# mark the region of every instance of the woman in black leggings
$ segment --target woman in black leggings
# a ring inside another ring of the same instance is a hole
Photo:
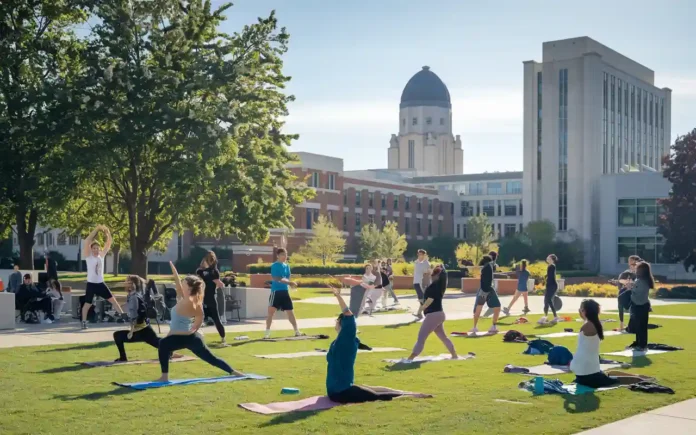
[[[201,359],[231,375],[244,376],[244,374],[231,368],[225,361],[213,355],[197,332],[202,325],[204,316],[202,302],[204,284],[197,276],[188,276],[181,280],[174,265],[170,262],[177,293],[177,304],[171,311],[170,334],[159,342],[159,359],[163,376],[154,382],[169,382],[169,358],[175,350],[188,349]]]
[[[204,314],[212,319],[221,338],[221,343],[226,345],[226,333],[220,317],[216,295],[216,289],[224,286],[220,279],[219,271],[217,266],[218,262],[216,255],[213,251],[208,251],[196,273],[205,283],[205,289],[203,301],[204,310]]]
[[[119,362],[124,362],[128,361],[125,350],[124,343],[144,342],[157,349],[159,346],[160,339],[151,326],[147,314],[147,308],[143,296],[144,287],[145,281],[136,275],[129,275],[126,280],[127,300],[127,311],[131,326],[130,330],[122,330],[114,332],[113,337],[119,352],[119,358],[114,361]]]
[[[555,323],[559,321],[554,304],[554,298],[556,295],[558,288],[556,277],[556,271],[557,255],[552,254],[547,257],[546,261],[548,262],[547,273],[546,288],[544,296],[544,316],[538,322],[540,325],[548,322],[547,318],[549,309],[549,307],[552,311],[554,318],[551,322]]]

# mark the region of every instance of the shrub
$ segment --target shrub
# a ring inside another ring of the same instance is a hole
[[[343,284],[339,279],[330,277],[299,277],[293,279],[298,285],[298,287],[305,288],[325,288],[330,285],[339,288],[343,286]]]
[[[563,295],[585,297],[618,297],[618,287],[614,285],[610,284],[580,283],[582,284],[570,285],[566,286],[560,293]]]
[[[696,299],[696,287],[688,286],[675,286],[670,289],[662,287],[658,289],[655,294],[655,298],[672,299]]]

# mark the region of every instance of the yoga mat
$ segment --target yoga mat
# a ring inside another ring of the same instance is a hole
[[[523,374],[545,376],[564,374],[571,373],[569,366],[561,366],[553,365],[543,364],[538,366],[528,367],[529,373],[521,373]],[[600,367],[601,371],[613,370],[614,369],[621,368],[623,364],[601,364]]]
[[[602,353],[606,355],[628,357],[634,357],[659,354],[666,353],[669,351],[658,350],[636,351],[629,349],[628,350],[606,353]]]
[[[541,335],[538,335],[537,338],[553,338],[572,337],[577,336],[579,332],[556,332],[558,333],[553,333]],[[604,336],[614,336],[623,335],[624,333],[617,331],[604,331]]]
[[[449,335],[456,337],[475,338],[476,338],[492,336],[500,334],[504,334],[508,331],[504,331],[500,330],[502,331],[493,332],[483,331],[479,331],[474,334],[473,334],[469,332],[453,332]]]
[[[451,355],[447,354],[439,354],[441,355],[433,356],[417,357],[410,363],[422,363],[429,362],[448,361],[452,361]],[[474,358],[476,354],[471,353],[464,355],[459,355],[458,360],[466,360]],[[408,363],[404,363],[399,359],[385,359],[384,362],[396,364],[410,364]]]
[[[321,334],[319,335],[291,336],[280,337],[265,339],[261,339],[261,341],[270,342],[293,341],[311,340],[320,339],[328,339],[329,336]]]
[[[168,382],[146,382],[124,383],[120,383],[114,382],[115,385],[131,388],[138,390],[143,390],[180,385],[207,384],[214,383],[231,382],[245,380],[258,380],[269,379],[269,377],[252,374],[247,374],[243,377],[237,376],[226,376],[210,378],[201,378],[187,379],[171,380]]]
[[[243,403],[238,405],[242,408],[257,413],[266,415],[279,414],[293,412],[298,412],[317,411],[329,409],[343,404],[331,401],[327,396],[314,396],[296,401],[284,402],[276,402],[267,404],[251,403]],[[389,390],[402,393],[402,397],[419,398],[427,398],[433,396],[425,394],[400,391],[391,389],[384,387],[367,387],[384,391]]]
[[[155,359],[149,360],[133,360],[124,362],[116,361],[104,361],[84,362],[79,364],[90,367],[106,367],[126,365],[156,364],[159,364],[159,360]],[[198,359],[190,356],[182,356],[182,357],[170,359],[170,363],[192,361]]]
[[[271,359],[288,359],[308,357],[315,356],[326,356],[327,352],[317,351],[309,351],[305,352],[285,353],[276,354],[260,355],[254,355],[258,358]],[[388,347],[386,348],[373,348],[372,351],[363,350],[359,350],[358,353],[390,352],[405,351],[405,349],[399,348],[394,348]]]
[[[562,386],[569,394],[574,395],[582,395],[580,394],[599,392],[617,389],[623,386],[617,385],[608,387],[604,387],[596,389],[588,388],[590,387],[579,386],[576,384],[570,384]]]

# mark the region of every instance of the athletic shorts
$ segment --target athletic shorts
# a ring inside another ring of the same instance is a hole
[[[489,308],[498,308],[502,306],[500,302],[497,294],[495,290],[491,289],[490,291],[484,291],[481,289],[479,289],[476,299],[476,306],[487,304]]]
[[[279,290],[277,291],[272,291],[269,300],[269,306],[273,307],[278,310],[283,311],[290,311],[294,309],[292,300],[287,290]]]
[[[580,376],[576,376],[575,383],[591,388],[596,389],[600,388],[613,386],[619,384],[619,380],[617,378],[606,375],[605,373],[600,371],[596,373],[588,375]]]
[[[106,300],[113,298],[113,294],[105,283],[95,283],[87,282],[86,286],[85,303],[92,304],[95,296],[98,296]]]

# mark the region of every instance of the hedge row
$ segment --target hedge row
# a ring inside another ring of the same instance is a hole
[[[322,265],[304,264],[290,264],[291,268],[292,274],[301,275],[342,275],[347,274],[356,275],[362,275],[364,272],[365,266],[361,264],[335,264],[323,266]],[[256,263],[248,266],[249,272],[251,274],[269,274],[272,263]]]
[[[690,286],[675,286],[670,289],[666,288],[659,288],[656,292],[655,297],[659,298],[668,299],[696,299],[696,287]]]

